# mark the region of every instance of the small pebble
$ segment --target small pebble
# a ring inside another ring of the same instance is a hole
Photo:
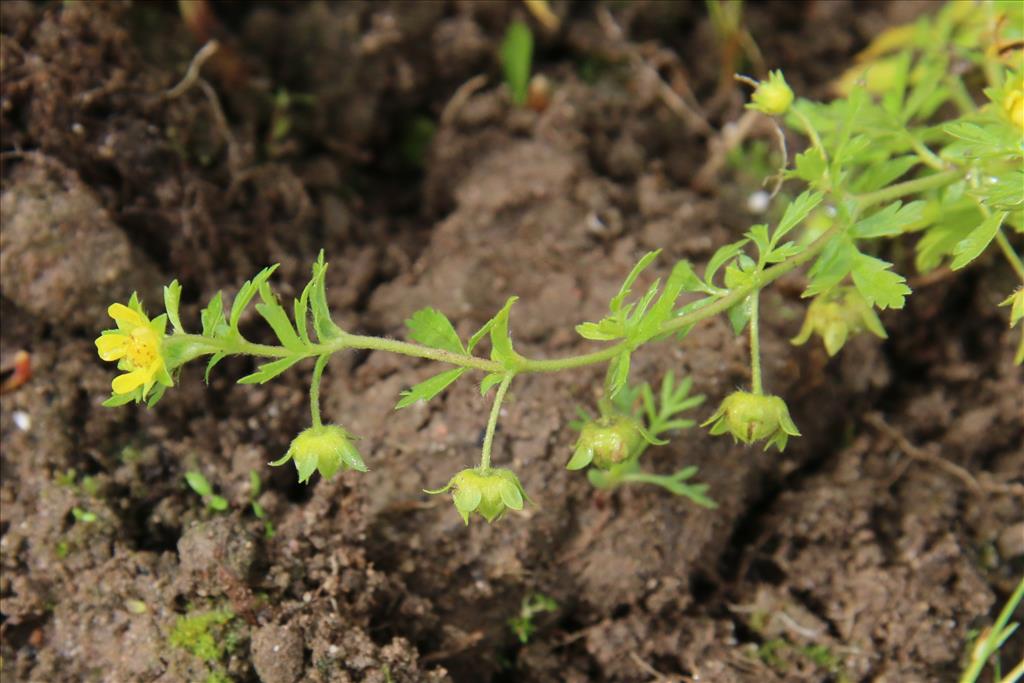
[[[14,411],[12,415],[13,420],[16,426],[23,431],[29,431],[31,428],[31,417],[26,411]]]

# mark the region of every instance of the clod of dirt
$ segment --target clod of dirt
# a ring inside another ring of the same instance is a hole
[[[71,171],[54,161],[38,159],[19,166],[11,175],[0,198],[0,220],[4,227],[0,237],[0,283],[6,296],[23,309],[52,324],[96,328],[106,318],[105,311],[110,302],[125,299],[132,288],[140,290],[142,295],[156,295],[161,277],[150,261],[135,250],[122,230],[115,224],[94,193]]]
[[[303,641],[301,633],[296,629],[287,625],[268,624],[255,631],[252,636],[251,648],[254,666],[258,675],[263,683],[294,683],[303,672]]]
[[[218,517],[209,521],[201,522],[187,530],[178,542],[181,570],[179,581],[196,583],[201,595],[204,588],[214,594],[225,591],[225,582],[224,572],[228,574],[227,580],[246,581],[257,558],[257,547],[255,539],[232,517]]]

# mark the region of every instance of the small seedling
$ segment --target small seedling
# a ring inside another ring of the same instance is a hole
[[[227,510],[229,506],[228,501],[224,498],[214,493],[211,485],[207,479],[198,471],[189,471],[185,473],[185,479],[190,488],[202,498],[208,508],[213,511],[222,512]]]
[[[87,524],[96,522],[98,518],[96,514],[78,507],[74,507],[71,512],[76,522]]]
[[[522,644],[527,644],[537,628],[533,619],[538,615],[545,612],[555,612],[558,608],[557,602],[548,596],[541,593],[534,593],[523,598],[519,615],[508,620],[509,627],[517,637]]]
[[[257,471],[250,471],[250,498],[251,506],[254,516],[264,523],[264,533],[266,538],[272,538],[276,532],[273,523],[269,518],[266,511],[258,501],[261,490],[261,481]]]
[[[533,49],[533,35],[528,25],[520,21],[515,21],[509,24],[506,34],[501,46],[501,60],[504,71],[505,80],[510,90],[513,102],[520,107],[526,104],[527,100]]]
[[[1001,665],[998,655],[999,651],[1019,627],[1019,623],[1009,621],[1024,599],[1024,578],[1022,578],[999,614],[995,622],[976,636],[969,648],[967,658],[968,662],[958,683],[975,683],[980,677],[986,665],[991,662],[993,671],[993,681],[1000,683],[1015,683],[1024,677],[1024,658],[1019,662],[1004,676],[1001,671]]]

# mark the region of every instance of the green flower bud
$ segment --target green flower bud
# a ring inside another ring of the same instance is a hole
[[[319,471],[322,476],[329,479],[340,469],[350,469],[366,473],[367,469],[353,443],[353,436],[343,428],[337,425],[322,425],[308,428],[295,437],[285,455],[269,465],[278,467],[293,459],[297,470],[300,483],[307,483],[314,471]]]
[[[887,338],[886,332],[873,308],[854,287],[838,287],[816,297],[808,308],[804,322],[798,334],[790,341],[795,345],[803,345],[814,333],[822,338],[829,356],[833,356],[842,348],[849,336],[859,333],[865,329],[883,339]]]
[[[575,445],[573,455],[567,465],[568,470],[578,470],[592,464],[602,470],[606,470],[637,455],[647,443],[656,443],[637,419],[624,415],[611,415],[601,417],[585,424]]]
[[[452,498],[457,510],[468,526],[470,513],[476,512],[482,516],[490,523],[500,518],[507,509],[521,510],[527,497],[525,492],[516,475],[510,470],[498,468],[470,468],[457,473],[444,488],[424,491],[430,494],[439,494],[452,490]]]
[[[774,444],[779,451],[783,451],[790,436],[801,436],[791,417],[783,399],[777,396],[755,394],[743,391],[737,391],[725,398],[718,409],[702,426],[712,425],[710,432],[714,436],[730,432],[736,439],[746,444],[767,439],[765,450]]]
[[[747,107],[771,116],[782,115],[788,110],[794,99],[794,93],[786,82],[781,71],[777,70],[770,72],[768,81],[761,81],[752,95],[751,100]]]

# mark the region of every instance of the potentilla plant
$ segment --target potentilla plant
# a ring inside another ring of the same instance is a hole
[[[670,475],[653,474],[640,467],[643,454],[696,423],[685,415],[701,404],[704,396],[690,394],[692,383],[667,372],[656,393],[647,382],[631,382],[631,356],[649,343],[682,343],[696,324],[724,314],[735,333],[749,336],[751,384],[727,396],[704,424],[712,435],[730,435],[739,442],[781,450],[800,433],[784,400],[764,386],[760,358],[760,292],[784,275],[807,266],[804,297],[810,299],[805,322],[793,342],[800,345],[818,336],[831,356],[854,334],[887,335],[876,311],[902,308],[911,291],[904,276],[882,257],[888,240],[916,236],[915,267],[924,273],[945,264],[955,272],[997,250],[1024,283],[1024,267],[1009,238],[1024,231],[1024,78],[1019,70],[1023,6],[952,3],[937,14],[880,36],[854,74],[839,80],[846,95],[827,104],[797,98],[779,70],[755,85],[749,106],[806,138],[807,146],[781,173],[802,191],[784,207],[775,223],[753,225],[740,239],[720,247],[699,271],[687,260],[676,261],[668,276],[636,294],[633,288],[660,252],[645,253],[610,300],[605,317],[575,326],[580,337],[603,345],[596,351],[560,358],[529,358],[516,349],[511,331],[515,296],[465,341],[442,311],[427,307],[409,316],[407,341],[362,335],[338,327],[328,310],[323,252],[313,266],[311,279],[287,311],[268,283],[276,265],[265,269],[241,287],[228,306],[219,292],[202,311],[200,331],[188,332],[179,317],[180,285],[175,281],[164,289],[164,314],[149,319],[137,295],[108,309],[116,326],[95,340],[100,357],[119,365],[106,406],[157,402],[178,379],[182,365],[207,357],[206,375],[227,355],[249,355],[265,361],[238,383],[266,383],[305,359],[314,359],[310,390],[310,424],[273,465],[294,463],[300,483],[346,470],[366,471],[355,437],[339,424],[323,423],[319,399],[321,376],[332,355],[351,349],[376,350],[427,359],[450,367],[401,393],[395,409],[432,400],[466,375],[478,376],[481,395],[494,394],[478,464],[453,474],[444,487],[426,493],[449,494],[465,523],[475,514],[490,523],[530,503],[515,472],[492,464],[493,437],[508,388],[522,375],[604,365],[607,370],[596,416],[581,409],[576,442],[565,454],[568,470],[583,470],[596,488],[650,483],[706,507],[715,506],[706,485],[693,482],[698,470],[689,465]],[[238,323],[251,303],[278,339],[274,345],[245,339]],[[1024,289],[1019,287],[1005,299],[1013,326],[1024,316]],[[1024,338],[1016,350],[1016,363],[1024,362]],[[485,339],[490,353],[477,351]],[[988,87],[974,87],[979,76]]]

